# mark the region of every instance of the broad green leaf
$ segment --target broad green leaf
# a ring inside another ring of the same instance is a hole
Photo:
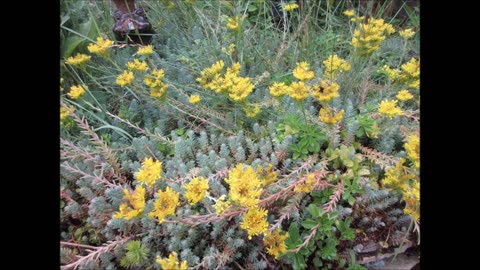
[[[315,218],[319,216],[320,216],[321,212],[319,207],[318,206],[314,204],[309,204],[311,205],[308,205],[307,209],[310,214],[311,214],[313,218]]]
[[[318,223],[318,222],[314,220],[310,219],[306,219],[303,223],[302,221],[302,226],[306,229],[311,229],[319,224]]]

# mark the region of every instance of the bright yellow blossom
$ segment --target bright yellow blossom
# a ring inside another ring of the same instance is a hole
[[[399,31],[399,35],[405,39],[408,39],[412,37],[415,33],[412,29],[407,29]]]
[[[254,207],[258,204],[260,196],[262,192],[262,184],[259,179],[257,174],[251,166],[245,166],[242,164],[238,164],[236,167],[228,171],[228,178],[225,179],[225,182],[229,184],[230,188],[229,195],[232,202],[235,202],[245,207]]]
[[[249,105],[243,107],[243,109],[247,117],[252,118],[254,118],[257,114],[261,112],[261,110],[258,104],[252,105],[249,104]]]
[[[73,99],[77,99],[81,97],[85,94],[85,90],[86,86],[84,85],[79,85],[75,86],[71,86],[70,91],[67,95],[71,97]]]
[[[216,201],[215,205],[213,207],[215,210],[218,216],[219,216],[223,215],[224,211],[231,205],[231,202],[226,200],[226,195],[221,195]]]
[[[253,207],[249,208],[246,214],[244,214],[243,219],[240,224],[241,229],[247,230],[248,236],[249,241],[253,236],[267,233],[268,226],[268,222],[266,219],[269,211],[262,208]]]
[[[161,162],[157,160],[155,161],[151,158],[146,158],[142,163],[142,165],[141,169],[137,172],[135,174],[136,179],[141,183],[145,183],[148,187],[153,187],[158,179],[161,179],[162,167],[162,162]]]
[[[352,17],[356,14],[355,13],[353,9],[349,10],[347,10],[342,13],[348,17]]]
[[[401,82],[405,84],[410,88],[419,89],[420,85],[420,61],[415,58],[412,57],[409,62],[406,63],[401,66],[402,72],[399,76]]]
[[[305,192],[306,193],[310,193],[313,189],[315,182],[314,174],[313,173],[309,173],[303,183],[298,184],[294,189],[294,192],[297,193]]]
[[[165,191],[158,190],[157,194],[157,198],[154,203],[154,208],[149,214],[150,217],[157,218],[160,224],[162,224],[165,218],[171,215],[174,215],[176,207],[179,205],[179,198],[180,194],[174,191],[168,186]]]
[[[232,17],[228,18],[228,20],[227,27],[232,30],[234,31],[238,31],[239,21],[239,20],[238,16],[234,16],[236,17]]]
[[[75,66],[84,67],[87,61],[91,59],[91,56],[84,54],[78,53],[73,57],[69,57],[65,62],[65,64],[73,65]]]
[[[333,82],[330,83],[325,80],[321,80],[319,85],[315,85],[311,88],[310,88],[312,96],[322,102],[327,102],[339,96],[338,92],[340,87],[337,83]]]
[[[324,76],[329,79],[332,80],[336,78],[342,72],[350,70],[351,67],[349,63],[348,63],[344,60],[340,58],[335,54],[330,56],[324,61],[323,60],[323,64],[325,67]]]
[[[201,99],[200,95],[194,94],[196,95],[191,95],[189,98],[189,103],[194,104],[195,104],[199,103]]]
[[[265,187],[274,182],[277,180],[277,172],[273,170],[273,164],[268,164],[267,168],[263,169],[261,165],[257,165],[257,167],[256,172],[262,185],[262,187]]]
[[[104,39],[101,37],[97,37],[97,41],[96,44],[94,43],[89,44],[87,50],[88,48],[89,52],[94,53],[100,56],[104,57],[108,57],[110,53],[110,46],[112,46],[114,42],[108,39]]]
[[[298,8],[299,7],[298,4],[294,3],[290,3],[292,4],[286,4],[284,5],[284,9],[287,13],[288,12],[292,11]]]
[[[131,207],[126,203],[121,204],[119,208],[119,212],[116,213],[112,216],[115,218],[125,218],[126,220],[130,220],[138,216],[143,213],[145,205],[145,197],[146,191],[143,186],[137,186],[134,192],[131,195],[128,189],[124,189],[124,199],[127,199],[132,207]]]
[[[339,113],[335,114],[328,108],[321,108],[319,112],[319,120],[322,122],[329,124],[335,124],[342,120],[344,114],[344,110],[342,109]]]
[[[148,66],[146,62],[145,61],[141,61],[138,59],[134,59],[134,61],[132,62],[127,62],[126,67],[127,65],[128,70],[139,71],[144,71],[148,70]]]
[[[402,90],[396,95],[398,96],[396,96],[398,100],[403,101],[409,100],[413,98],[413,95],[407,90]]]
[[[281,97],[287,94],[289,87],[282,82],[277,83],[276,81],[272,86],[269,87],[269,91],[272,96],[277,97]]]
[[[281,234],[282,230],[278,227],[275,232],[272,233],[268,232],[264,235],[263,241],[265,245],[267,248],[267,253],[268,253],[273,256],[274,256],[276,260],[282,254],[286,252],[286,245],[284,241],[289,237],[289,233],[287,231],[283,234]]]
[[[296,68],[293,71],[293,76],[301,81],[303,81],[310,80],[314,78],[314,72],[310,70],[309,64],[306,62],[300,62],[296,64]]]
[[[407,141],[404,145],[405,150],[406,149],[408,156],[414,163],[415,166],[418,170],[420,167],[420,140],[418,136],[414,135],[410,135]]]
[[[184,185],[184,189],[186,190],[185,196],[187,199],[190,205],[193,205],[200,201],[204,198],[209,187],[208,186],[208,181],[206,178],[202,177],[194,177],[188,184]]]
[[[147,74],[144,78],[144,82],[146,85],[150,87],[150,94],[152,97],[161,98],[165,93],[168,87],[168,84],[164,83],[162,80],[164,76],[164,70],[162,69],[154,69],[151,74]]]
[[[383,19],[379,19],[369,18],[367,23],[359,23],[359,29],[354,29],[354,36],[351,43],[356,49],[357,56],[358,55],[364,56],[372,53],[380,47],[381,43],[385,40],[386,36],[392,34],[395,30],[391,24],[385,23]]]
[[[396,115],[402,115],[403,113],[401,109],[397,105],[398,100],[390,100],[392,101],[387,100],[383,100],[380,105],[378,111],[378,112],[387,116],[391,119]]]
[[[136,54],[139,55],[145,55],[147,56],[153,53],[153,47],[152,45],[149,45],[145,46],[139,47]]]
[[[397,79],[400,73],[401,72],[397,69],[392,69],[386,65],[385,65],[376,72],[378,72],[385,73],[389,78],[389,79],[393,81]]]
[[[186,260],[185,262],[185,260],[180,263],[179,264],[178,257],[178,256],[176,252],[172,252],[169,256],[168,258],[162,258],[158,256],[157,255],[156,262],[159,263],[162,267],[162,269],[167,270],[188,270],[188,265]]]
[[[288,93],[291,98],[299,102],[303,101],[304,99],[308,97],[308,93],[306,89],[305,84],[302,82],[293,82],[290,86],[288,90],[289,90]]]
[[[66,119],[70,116],[70,114],[66,107],[62,106],[61,105],[60,112],[60,120],[62,121]],[[73,111],[75,111],[75,107],[71,106],[69,106],[69,109]]]
[[[123,73],[117,76],[116,81],[117,84],[123,87],[123,86],[130,85],[133,80],[134,80],[134,76],[132,72],[128,71],[125,70]]]

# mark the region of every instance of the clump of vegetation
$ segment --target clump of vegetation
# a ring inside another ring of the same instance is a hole
[[[151,46],[142,46],[115,41],[111,31],[113,8],[110,1],[79,1],[61,0],[61,25],[62,47],[60,94],[61,156],[61,269],[267,269],[275,267],[303,269],[313,265],[317,269],[363,269],[373,255],[391,253],[420,243],[420,138],[420,71],[418,10],[403,6],[393,13],[387,5],[377,5],[375,9],[348,1],[281,1],[274,7],[270,1],[136,1],[136,5],[143,7],[155,30]]]

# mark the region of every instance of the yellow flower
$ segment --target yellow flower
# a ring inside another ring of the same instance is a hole
[[[239,224],[241,229],[247,230],[248,236],[249,241],[253,236],[267,233],[268,226],[268,222],[266,219],[269,211],[262,208],[253,207],[248,209],[247,213],[243,217],[243,221]]]
[[[200,201],[204,198],[209,187],[208,186],[208,181],[206,178],[202,177],[198,178],[199,177],[194,177],[191,182],[185,185],[184,188],[186,191],[185,196],[187,199],[190,205],[193,205]]]
[[[379,19],[369,18],[367,23],[359,23],[359,29],[354,29],[354,36],[351,43],[356,49],[357,56],[358,55],[364,56],[372,53],[380,47],[381,43],[385,40],[386,36],[392,34],[395,30],[391,24],[385,23],[383,19]]]
[[[296,68],[293,71],[293,76],[298,79],[302,81],[310,80],[314,78],[314,72],[309,70],[309,64],[306,62],[301,62],[296,64]]]
[[[404,148],[405,148],[409,157],[414,163],[415,166],[418,170],[420,167],[420,140],[418,136],[414,135],[410,135],[408,138],[407,143],[404,144]]]
[[[301,183],[296,186],[295,185],[294,192],[297,193],[302,193],[300,192],[310,193],[313,189],[313,187],[315,183],[314,174],[310,173],[311,174],[308,174],[305,180]]]
[[[398,100],[404,101],[409,100],[413,98],[413,95],[407,90],[402,90],[396,95],[398,96],[396,96]]]
[[[161,98],[165,93],[168,87],[168,84],[165,84],[162,80],[164,76],[164,70],[162,69],[154,69],[151,74],[146,75],[144,79],[144,83],[148,86],[150,87],[150,94],[152,97]]]
[[[260,108],[258,104],[253,105],[255,106],[248,105],[243,107],[244,112],[245,112],[247,117],[252,118],[254,118],[257,114],[261,112]]]
[[[348,63],[344,60],[340,58],[335,54],[328,57],[323,63],[325,67],[324,76],[331,80],[332,80],[337,77],[339,73],[350,70],[351,67],[349,63]]]
[[[192,104],[196,104],[200,102],[201,98],[200,95],[194,94],[196,95],[191,95],[189,98],[189,102]]]
[[[338,92],[340,87],[339,85],[334,82],[330,83],[324,80],[320,80],[320,85],[315,85],[311,88],[310,88],[312,96],[313,96],[322,102],[327,102],[339,96]]]
[[[412,29],[404,29],[406,30],[401,30],[399,33],[399,35],[405,39],[408,39],[412,37],[415,33]]]
[[[304,99],[308,97],[308,93],[305,86],[303,82],[294,82],[290,85],[288,93],[291,98],[299,102],[303,101]]]
[[[134,59],[134,61],[132,62],[127,62],[126,67],[127,65],[128,70],[140,71],[144,71],[148,70],[148,67],[146,62],[145,61],[141,61],[138,59]]]
[[[292,4],[286,4],[284,5],[284,9],[287,13],[288,12],[292,11],[298,8],[299,7],[298,4],[294,3],[290,3]]]
[[[221,216],[227,208],[231,205],[230,201],[226,201],[226,197],[225,195],[221,195],[217,200],[216,198],[216,204],[212,207],[215,209],[218,216]]]
[[[162,269],[167,270],[187,270],[188,266],[187,261],[183,260],[181,264],[178,261],[177,254],[176,252],[172,252],[169,256],[168,258],[162,258],[158,256],[157,255],[156,262],[159,263],[162,267]]]
[[[352,17],[356,14],[355,13],[353,9],[349,10],[347,10],[342,13],[348,17]]]
[[[389,79],[393,81],[397,79],[400,73],[401,72],[397,69],[392,69],[386,65],[384,65],[384,66],[377,71],[377,72],[384,73],[389,77]]]
[[[127,199],[133,208],[129,207],[127,203],[120,204],[119,211],[112,216],[115,218],[125,218],[126,220],[130,220],[138,216],[143,213],[145,205],[145,196],[146,192],[145,188],[141,186],[137,186],[132,195],[128,189],[124,189],[124,199]]]
[[[272,96],[277,97],[281,97],[287,94],[289,87],[282,82],[278,83],[276,82],[271,86],[269,87],[269,91]]]
[[[344,114],[344,110],[342,109],[339,113],[335,114],[328,108],[324,109],[325,108],[321,108],[319,112],[319,120],[322,122],[329,124],[335,124],[342,120]]]
[[[210,67],[205,69],[201,71],[201,77],[197,78],[196,81],[202,84],[202,86],[206,88],[207,89],[214,90],[208,87],[208,86],[212,81],[215,77],[215,76],[220,74],[223,70],[224,66],[224,64],[223,60],[219,60]]]
[[[145,55],[147,56],[153,53],[153,47],[152,45],[149,45],[145,46],[139,47],[136,54],[139,55]]]
[[[71,86],[70,91],[67,95],[71,97],[73,99],[77,99],[81,97],[85,94],[85,90],[86,86],[84,85],[80,85],[76,86]]]
[[[222,52],[223,52],[227,55],[229,56],[232,55],[233,51],[234,53],[235,48],[235,44],[233,43],[231,43],[230,45],[229,43],[228,50],[224,47],[222,47]]]
[[[140,170],[134,174],[136,178],[140,183],[144,183],[149,187],[153,187],[158,179],[161,179],[162,167],[162,162],[161,162],[157,160],[155,161],[154,162],[152,158],[145,158],[143,162],[142,161],[142,166]]]
[[[87,61],[90,60],[91,56],[84,54],[79,53],[74,56],[76,57],[69,57],[65,62],[65,64],[73,65],[75,66],[84,67]]]
[[[61,105],[60,112],[60,120],[62,121],[69,117],[70,115],[70,114],[66,107],[62,106]],[[73,111],[75,111],[75,107],[71,106],[69,108]]]
[[[403,113],[401,109],[397,105],[398,100],[390,100],[392,101],[387,100],[383,100],[380,105],[378,111],[378,112],[387,116],[391,119],[396,115],[402,115]]]
[[[116,81],[117,84],[123,87],[124,86],[131,84],[132,80],[133,82],[134,77],[133,73],[129,71],[124,71],[123,73],[117,76]]]
[[[258,165],[256,171],[256,172],[263,187],[265,187],[274,182],[277,180],[277,172],[272,170],[273,168],[273,164],[268,164],[267,168],[263,169],[261,165]]]
[[[412,57],[409,62],[406,63],[401,66],[402,72],[399,76],[401,82],[407,84],[409,88],[419,89],[420,83],[420,61]]]
[[[238,31],[239,21],[239,20],[238,16],[234,16],[236,17],[229,17],[228,20],[227,27],[232,30],[234,31]]]
[[[226,83],[230,83],[232,85],[231,88],[228,88],[229,93],[228,96],[235,101],[239,102],[243,102],[247,97],[253,90],[254,86],[250,81],[250,79],[246,77],[232,76],[234,77],[229,78],[228,79],[226,75],[225,81]]]
[[[225,182],[229,184],[230,188],[229,194],[232,202],[236,202],[245,207],[254,207],[258,204],[260,195],[261,195],[262,191],[260,179],[254,170],[251,166],[245,166],[245,168],[243,164],[239,164],[234,168],[228,171],[228,178],[225,179]]]
[[[114,42],[108,39],[104,39],[101,37],[97,37],[97,41],[95,45],[94,43],[89,44],[87,50],[88,48],[89,52],[94,53],[100,56],[104,57],[108,57],[110,52],[110,46],[112,46]]]
[[[180,194],[174,191],[168,186],[164,192],[160,190],[157,193],[157,198],[154,203],[154,209],[149,214],[150,217],[157,218],[160,224],[162,224],[167,216],[174,215],[176,207],[179,205],[179,198]]]
[[[282,230],[278,227],[274,233],[267,232],[264,236],[263,241],[267,248],[267,252],[271,255],[275,257],[275,259],[278,259],[279,255],[280,255],[286,252],[286,245],[284,242],[289,236],[288,232],[281,234]]]

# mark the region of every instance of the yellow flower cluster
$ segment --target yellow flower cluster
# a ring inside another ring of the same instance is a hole
[[[70,91],[67,95],[71,97],[73,99],[77,99],[81,97],[85,94],[85,90],[86,86],[84,85],[80,85],[76,86],[71,86]]]
[[[200,102],[201,98],[200,95],[194,94],[196,95],[191,95],[189,98],[189,102],[192,104],[196,104]]]
[[[119,208],[119,212],[116,213],[112,216],[119,219],[124,218],[127,220],[130,220],[138,216],[143,213],[145,205],[145,196],[146,192],[145,188],[141,186],[137,186],[132,195],[128,189],[124,189],[124,199],[127,199],[132,207],[131,207],[126,203],[122,203]]]
[[[325,80],[321,80],[319,85],[313,85],[310,89],[311,95],[317,99],[321,102],[327,102],[339,96],[338,92],[340,87],[337,83],[333,82],[329,83]]]
[[[402,90],[396,95],[398,96],[396,96],[398,100],[403,101],[409,100],[413,98],[413,95],[407,90]]]
[[[97,40],[96,44],[94,43],[89,44],[87,50],[88,48],[89,52],[94,53],[100,56],[104,57],[108,57],[110,53],[110,46],[112,46],[114,42],[108,39],[104,39],[101,37],[97,37],[96,42]]]
[[[244,105],[243,109],[246,114],[246,116],[250,118],[254,118],[257,114],[261,112],[261,110],[258,104],[252,105],[249,104],[245,106]]]
[[[152,97],[161,98],[165,93],[168,87],[168,84],[165,84],[162,80],[164,76],[164,70],[162,69],[154,69],[151,74],[147,74],[144,79],[144,83],[148,86],[150,87],[150,94]]]
[[[168,186],[164,192],[160,190],[157,193],[158,198],[154,201],[154,208],[149,214],[150,217],[157,218],[160,224],[162,224],[167,216],[174,215],[176,207],[179,205],[179,198],[180,194],[174,191]]]
[[[419,89],[420,85],[420,61],[412,57],[409,62],[406,63],[401,66],[402,71],[399,76],[400,82],[405,84],[409,87],[415,89]]]
[[[222,47],[222,52],[223,52],[227,55],[229,56],[232,55],[232,54],[235,50],[235,45],[236,44],[233,43],[229,44],[228,49],[224,47]]]
[[[275,232],[272,233],[268,232],[267,233],[264,237],[263,241],[264,243],[267,247],[267,252],[271,255],[275,257],[275,259],[279,259],[277,258],[282,254],[286,252],[286,245],[284,242],[289,236],[288,232],[281,234],[281,229],[277,228]]]
[[[390,100],[392,101],[387,100],[383,100],[380,105],[378,111],[378,112],[387,116],[391,119],[396,115],[401,115],[404,113],[403,112],[400,107],[397,106],[397,104],[398,100]]]
[[[227,70],[223,76],[222,76],[224,64],[225,63],[221,60],[212,65],[212,66],[201,71],[201,77],[197,78],[196,80],[201,83],[204,88],[220,93],[227,95],[235,101],[239,102],[243,102],[247,97],[253,90],[254,86],[250,81],[249,77],[243,77],[239,76],[241,65],[238,63],[234,63],[231,67],[227,68]]]
[[[133,80],[134,80],[134,76],[132,72],[130,71],[126,71],[125,69],[122,74],[118,75],[116,79],[116,84],[117,84],[123,87],[123,86],[130,85]]]
[[[390,80],[394,81],[399,78],[398,77],[400,72],[398,69],[393,69],[389,67],[386,65],[384,65],[384,66],[377,71],[377,72],[384,73],[388,76]]]
[[[230,185],[230,189],[229,193],[231,201],[239,204],[242,206],[251,208],[252,207],[256,207],[259,201],[259,197],[262,192],[262,184],[257,174],[251,166],[246,166],[246,169],[243,164],[239,164],[234,168],[228,171],[228,177],[224,181]]]
[[[416,168],[419,169],[420,167],[420,140],[418,136],[414,135],[410,135],[407,140],[407,142],[403,145],[406,150],[409,158],[413,161]]]
[[[143,55],[147,56],[153,53],[153,47],[152,45],[149,45],[145,46],[139,47],[136,54],[139,55]]]
[[[342,13],[348,17],[352,17],[356,14],[355,13],[353,9],[349,10],[347,10]]]
[[[248,234],[249,241],[253,236],[267,233],[268,226],[268,222],[266,219],[268,212],[269,211],[262,208],[251,207],[243,217],[242,221],[240,224],[240,228],[246,230]]]
[[[63,81],[64,83],[64,78],[61,77],[60,80],[60,91],[63,91],[65,89],[62,87]]]
[[[162,258],[158,256],[157,255],[156,262],[159,263],[162,267],[162,269],[167,270],[188,270],[188,265],[186,260],[185,262],[185,260],[180,263],[179,264],[178,257],[178,256],[176,252],[172,252],[169,256],[168,258]]]
[[[412,29],[407,29],[399,31],[399,35],[405,39],[408,39],[412,37],[415,33]]]
[[[131,61],[127,62],[126,67],[127,65],[128,70],[139,71],[139,72],[143,71],[147,71],[148,70],[148,66],[146,62],[145,61],[141,61],[138,59],[134,59],[134,60],[132,63]]]
[[[75,66],[84,67],[87,61],[91,59],[91,56],[84,54],[78,53],[73,57],[69,57],[65,62],[65,64],[73,65]]]
[[[155,161],[151,158],[147,158],[142,162],[142,166],[141,169],[137,172],[135,174],[136,179],[141,183],[145,183],[148,187],[152,187],[155,185],[156,181],[157,180],[161,178],[162,168],[162,162],[157,160]]]
[[[305,85],[304,82],[300,81],[301,82],[292,82],[292,83],[288,89],[288,93],[290,97],[298,102],[300,102],[304,100],[304,99],[308,97],[308,93]]]
[[[359,23],[359,29],[355,29],[353,38],[351,43],[356,49],[357,55],[361,55],[365,56],[370,54],[379,48],[381,44],[386,37],[386,36],[396,32],[391,24],[385,23],[383,19],[379,19],[369,18],[367,23]]]
[[[276,82],[271,86],[269,87],[269,91],[272,96],[277,97],[281,97],[288,93],[289,91],[289,87],[282,82],[278,83]]]
[[[263,187],[265,187],[269,185],[277,180],[277,172],[273,170],[273,164],[268,164],[267,168],[263,169],[261,165],[257,165],[257,167],[256,172]]]
[[[62,106],[61,105],[60,112],[60,120],[62,121],[69,117],[70,115],[70,114],[66,107]],[[71,106],[69,108],[73,111],[75,111],[75,107]]]
[[[306,193],[310,193],[313,189],[313,187],[315,183],[314,174],[311,173],[307,175],[307,177],[304,182],[303,182],[299,184],[294,188],[294,192],[297,193],[305,192]]]
[[[239,21],[239,20],[238,16],[234,16],[236,17],[229,17],[228,20],[227,27],[232,30],[234,31],[238,31]]]
[[[385,173],[385,178],[381,181],[384,185],[397,190],[401,191],[403,195],[403,199],[406,203],[405,213],[412,216],[414,219],[418,221],[420,217],[419,209],[420,201],[420,192],[419,194],[420,185],[419,181],[415,179],[415,175],[411,174],[407,174],[406,170],[403,164],[405,161],[402,157],[395,167],[387,169]]]
[[[221,195],[216,201],[215,205],[212,207],[215,209],[218,216],[221,216],[224,212],[231,204],[230,200],[226,201],[226,197],[225,195]]]
[[[344,60],[340,58],[335,54],[330,56],[324,61],[323,60],[323,64],[325,67],[324,76],[331,80],[334,80],[339,74],[339,73],[350,70],[351,66],[351,65]]]
[[[310,70],[309,64],[306,62],[300,62],[296,64],[296,68],[293,71],[293,76],[301,81],[305,81],[310,80],[314,78],[314,72]]]
[[[190,205],[193,205],[200,201],[204,198],[209,187],[208,185],[208,181],[206,178],[202,177],[194,177],[188,184],[184,185],[184,189],[186,190],[185,196],[187,199]]]
[[[292,4],[286,4],[284,5],[284,9],[287,13],[288,12],[292,11],[298,8],[299,7],[298,4],[294,3],[290,3]]]
[[[325,109],[323,108],[320,109],[319,115],[319,119],[320,121],[328,124],[332,124],[332,125],[337,123],[341,120],[342,120],[344,114],[344,110],[342,109],[339,113],[335,114],[329,109],[331,108],[326,107]]]

